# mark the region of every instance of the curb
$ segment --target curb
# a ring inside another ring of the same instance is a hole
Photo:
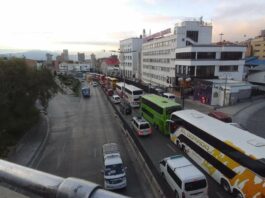
[[[135,142],[128,131],[126,127],[125,125],[124,127],[122,120],[119,116],[119,111],[117,107],[112,103],[108,95],[102,89],[100,90],[104,92],[103,93],[107,98],[108,101],[112,107],[118,118],[122,124],[121,128],[127,140],[133,149],[139,164],[143,169],[144,170],[143,173],[145,176],[146,181],[149,183],[151,190],[154,196],[158,198],[164,198],[166,197],[164,193],[156,179],[153,175],[148,165],[145,161],[144,157],[138,148]]]
[[[46,133],[45,134],[44,139],[43,137],[42,141],[35,152],[32,157],[27,164],[27,166],[33,168],[35,165],[36,161],[39,157],[42,152],[43,151],[48,139],[50,131],[49,120],[48,116],[47,115],[43,115],[44,118],[47,124],[47,128],[45,129],[44,129]]]

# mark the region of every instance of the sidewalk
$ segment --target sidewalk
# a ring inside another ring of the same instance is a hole
[[[219,111],[223,112],[231,116],[234,116],[239,112],[250,106],[254,103],[258,103],[264,101],[264,96],[260,96],[262,97],[256,97],[251,99],[244,102],[241,102],[234,105],[224,107],[220,107],[215,110]],[[214,106],[203,104],[199,101],[196,101],[192,99],[185,99],[184,102],[184,109],[194,109],[207,114],[208,113],[211,111],[214,111],[215,109]],[[180,98],[181,97],[177,97],[177,102],[181,104],[182,102]]]
[[[10,152],[8,159],[8,161],[16,163],[25,166],[32,167],[35,161],[39,154],[42,150],[47,139],[49,131],[48,120],[47,116],[41,115],[40,114],[40,119],[38,123],[29,130],[19,142],[14,150]]]
[[[30,129],[18,143],[14,149],[10,153],[7,160],[14,163],[29,167],[34,167],[34,164],[42,151],[47,141],[49,132],[49,124],[47,116],[41,115],[38,123]],[[7,198],[25,198],[29,197],[22,194],[21,195],[19,188],[18,191],[15,187],[10,189],[7,187],[5,187],[9,185],[2,186],[0,182],[0,197]]]

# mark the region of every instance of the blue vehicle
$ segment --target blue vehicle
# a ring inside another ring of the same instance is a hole
[[[87,85],[86,87],[82,87],[81,91],[84,98],[85,97],[90,97],[90,89]]]

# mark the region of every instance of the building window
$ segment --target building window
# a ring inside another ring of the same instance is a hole
[[[242,58],[242,52],[221,52],[221,60],[241,60]]]
[[[197,66],[196,74],[197,72],[196,76],[202,78],[210,78],[214,77],[215,66]]]
[[[230,66],[220,66],[219,69],[220,72],[237,72],[238,70],[238,66],[237,65],[234,65]]]
[[[195,59],[196,55],[196,53],[194,52],[183,52],[181,53],[176,53],[176,59]]]
[[[192,40],[196,42],[198,42],[198,31],[187,31],[186,33],[186,37],[191,39]]]
[[[215,59],[216,57],[216,52],[197,52],[197,59]]]

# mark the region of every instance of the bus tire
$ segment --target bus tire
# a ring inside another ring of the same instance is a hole
[[[178,193],[175,189],[174,193],[174,197],[176,198],[179,198]]]
[[[165,178],[165,176],[163,172],[161,172],[161,176],[164,180]]]
[[[221,180],[221,185],[224,190],[229,193],[231,193],[230,185],[229,184],[226,180],[222,179]]]
[[[233,192],[233,196],[236,198],[244,198],[244,197],[236,188]]]
[[[180,141],[178,139],[177,142],[177,147],[181,150],[182,150],[182,146]]]

